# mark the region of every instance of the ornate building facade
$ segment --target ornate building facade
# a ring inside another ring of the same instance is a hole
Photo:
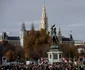
[[[61,45],[62,43],[69,44],[74,44],[74,40],[73,39],[72,34],[70,34],[70,37],[66,37],[62,36],[61,29],[59,25],[58,27],[57,34],[56,35],[58,39],[58,41]],[[39,25],[40,30],[43,29],[45,30],[48,35],[48,19],[46,11],[46,8],[44,4],[42,10],[42,15],[40,21],[40,27]],[[22,27],[20,33],[20,44],[23,48],[24,44],[24,37],[27,33],[27,31],[25,27],[25,24],[23,22]],[[50,30],[50,34],[51,36],[51,32]]]
[[[69,37],[62,36],[62,34],[60,26],[59,26],[57,31],[57,35],[59,43],[62,44],[67,44],[74,45],[74,40],[72,34],[69,35]]]
[[[40,27],[39,25],[40,30],[43,29],[47,32],[45,33],[48,33],[48,19],[46,14],[46,10],[45,5],[43,5],[42,12],[42,14],[40,22]],[[22,26],[20,33],[20,44],[23,48],[24,44],[24,36],[26,36],[28,31],[27,31],[25,27],[25,23],[23,23]]]
[[[20,46],[20,38],[16,36],[8,36],[6,32],[3,32],[1,36],[0,37],[0,41],[6,41],[10,44],[14,45],[15,46]]]

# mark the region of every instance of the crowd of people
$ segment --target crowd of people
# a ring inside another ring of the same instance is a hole
[[[85,62],[80,62],[79,64],[71,63],[61,63],[47,64],[34,64],[32,63],[28,65],[24,64],[13,65],[5,66],[0,66],[0,70],[85,70]]]

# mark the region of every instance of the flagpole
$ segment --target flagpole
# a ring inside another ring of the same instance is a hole
[[[6,32],[6,27],[4,27],[4,32]]]

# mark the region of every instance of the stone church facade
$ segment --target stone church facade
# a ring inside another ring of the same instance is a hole
[[[25,23],[22,23],[21,31],[20,32],[20,36],[19,37],[13,36],[9,36],[5,33],[7,32],[3,32],[2,36],[0,36],[0,41],[4,40],[9,41],[7,42],[15,46],[22,46],[23,48],[24,44],[24,36],[26,36],[28,31],[26,30]],[[50,33],[48,34],[51,35],[51,31],[49,32],[48,29],[48,19],[46,11],[46,9],[45,5],[43,5],[41,18],[40,19],[39,30],[43,29],[47,32],[45,33]],[[61,29],[59,25],[58,28],[58,29],[56,33],[58,33],[56,35],[58,39],[58,42],[62,44],[63,43],[74,44],[74,40],[72,36],[72,34],[70,34],[70,37],[66,37],[62,36]]]
[[[48,30],[48,19],[46,11],[46,9],[45,5],[43,5],[42,12],[42,16],[41,16],[39,28],[40,30],[43,29],[46,31],[47,34],[48,32],[50,33],[49,36],[50,34],[51,36],[51,31],[49,32]],[[66,37],[62,36],[61,29],[59,25],[58,27],[57,34],[56,35],[58,39],[58,42],[62,44],[63,43],[68,44],[72,44],[73,45],[74,44],[74,40],[72,36],[72,34],[70,34],[70,37]],[[27,33],[27,31],[25,27],[25,24],[23,22],[22,27],[20,33],[20,44],[23,48],[24,44],[24,37]]]

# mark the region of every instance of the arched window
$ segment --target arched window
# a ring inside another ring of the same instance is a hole
[[[50,55],[50,60],[51,58],[51,53]]]
[[[59,54],[59,58],[61,58],[61,54]]]

